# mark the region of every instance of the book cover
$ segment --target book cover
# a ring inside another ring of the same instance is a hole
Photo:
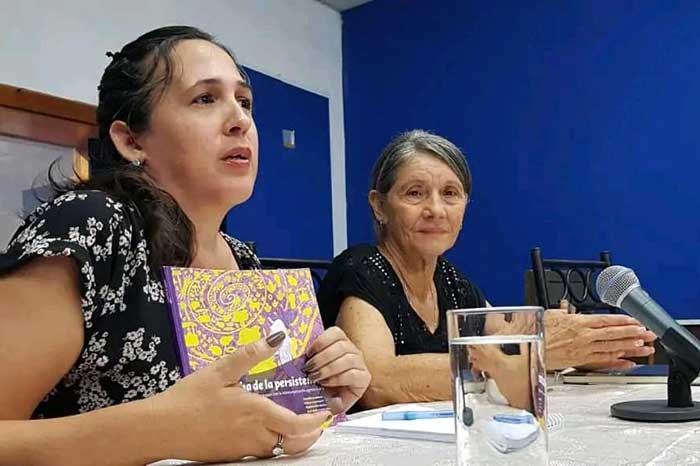
[[[231,271],[176,267],[163,267],[166,291],[179,353],[182,375],[186,376],[223,356],[234,352],[242,346],[256,341],[280,330],[285,330],[287,337],[274,356],[259,363],[240,381],[246,390],[263,395],[299,414],[325,409],[327,405],[322,387],[310,381],[303,370],[306,361],[305,350],[324,331],[309,269]]]

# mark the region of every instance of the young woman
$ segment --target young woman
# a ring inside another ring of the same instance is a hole
[[[89,181],[74,183],[29,215],[0,258],[0,464],[73,465],[141,464],[164,458],[222,461],[304,451],[316,441],[329,411],[299,416],[261,396],[245,392],[237,383],[242,375],[258,362],[271,356],[284,339],[284,333],[277,332],[181,380],[159,271],[162,264],[225,269],[258,268],[258,259],[243,243],[218,231],[225,213],[251,196],[258,166],[258,138],[253,115],[253,95],[249,81],[231,53],[208,34],[191,27],[165,27],[145,34],[113,54],[100,82],[97,114],[102,144],[99,163],[103,170]],[[339,328],[330,328],[309,348],[314,379],[326,387],[333,412],[346,410],[361,396],[371,380],[361,354]]]

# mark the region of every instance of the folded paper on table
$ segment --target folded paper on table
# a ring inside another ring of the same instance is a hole
[[[323,331],[309,269],[232,271],[177,267],[163,267],[175,338],[178,346],[182,374],[187,375],[228,354],[233,353],[241,347],[281,330],[288,335],[275,355],[257,364],[241,381],[242,388],[263,395],[299,414],[327,409],[323,388],[309,380],[303,369],[306,361],[305,350]]]
[[[335,428],[337,432],[366,435],[374,435],[386,437],[434,441],[438,442],[455,443],[455,422],[454,417],[436,417],[425,419],[397,420],[382,420],[382,413],[378,413],[340,423]],[[442,411],[418,404],[411,405],[399,405],[389,408],[384,412],[399,411],[408,411],[425,412]]]

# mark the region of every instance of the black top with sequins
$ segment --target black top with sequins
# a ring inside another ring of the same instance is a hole
[[[324,323],[327,327],[334,325],[342,302],[348,297],[353,296],[361,299],[379,310],[393,336],[396,354],[401,355],[424,353],[440,353],[448,351],[446,320],[446,311],[451,309],[485,307],[486,303],[481,291],[444,258],[439,258],[434,277],[435,286],[438,294],[439,322],[436,331],[432,334],[410,304],[398,276],[387,259],[381,254],[375,245],[358,245],[348,249],[335,258],[319,289],[318,300]]]

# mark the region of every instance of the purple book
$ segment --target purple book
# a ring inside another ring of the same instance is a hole
[[[299,414],[321,410],[327,407],[322,388],[308,379],[303,369],[306,359],[305,350],[324,331],[309,269],[231,271],[176,267],[163,267],[166,291],[178,347],[181,370],[184,377],[226,354],[235,352],[239,347],[281,330],[286,331],[287,337],[274,356],[256,365],[240,382],[246,390],[261,394]]]

